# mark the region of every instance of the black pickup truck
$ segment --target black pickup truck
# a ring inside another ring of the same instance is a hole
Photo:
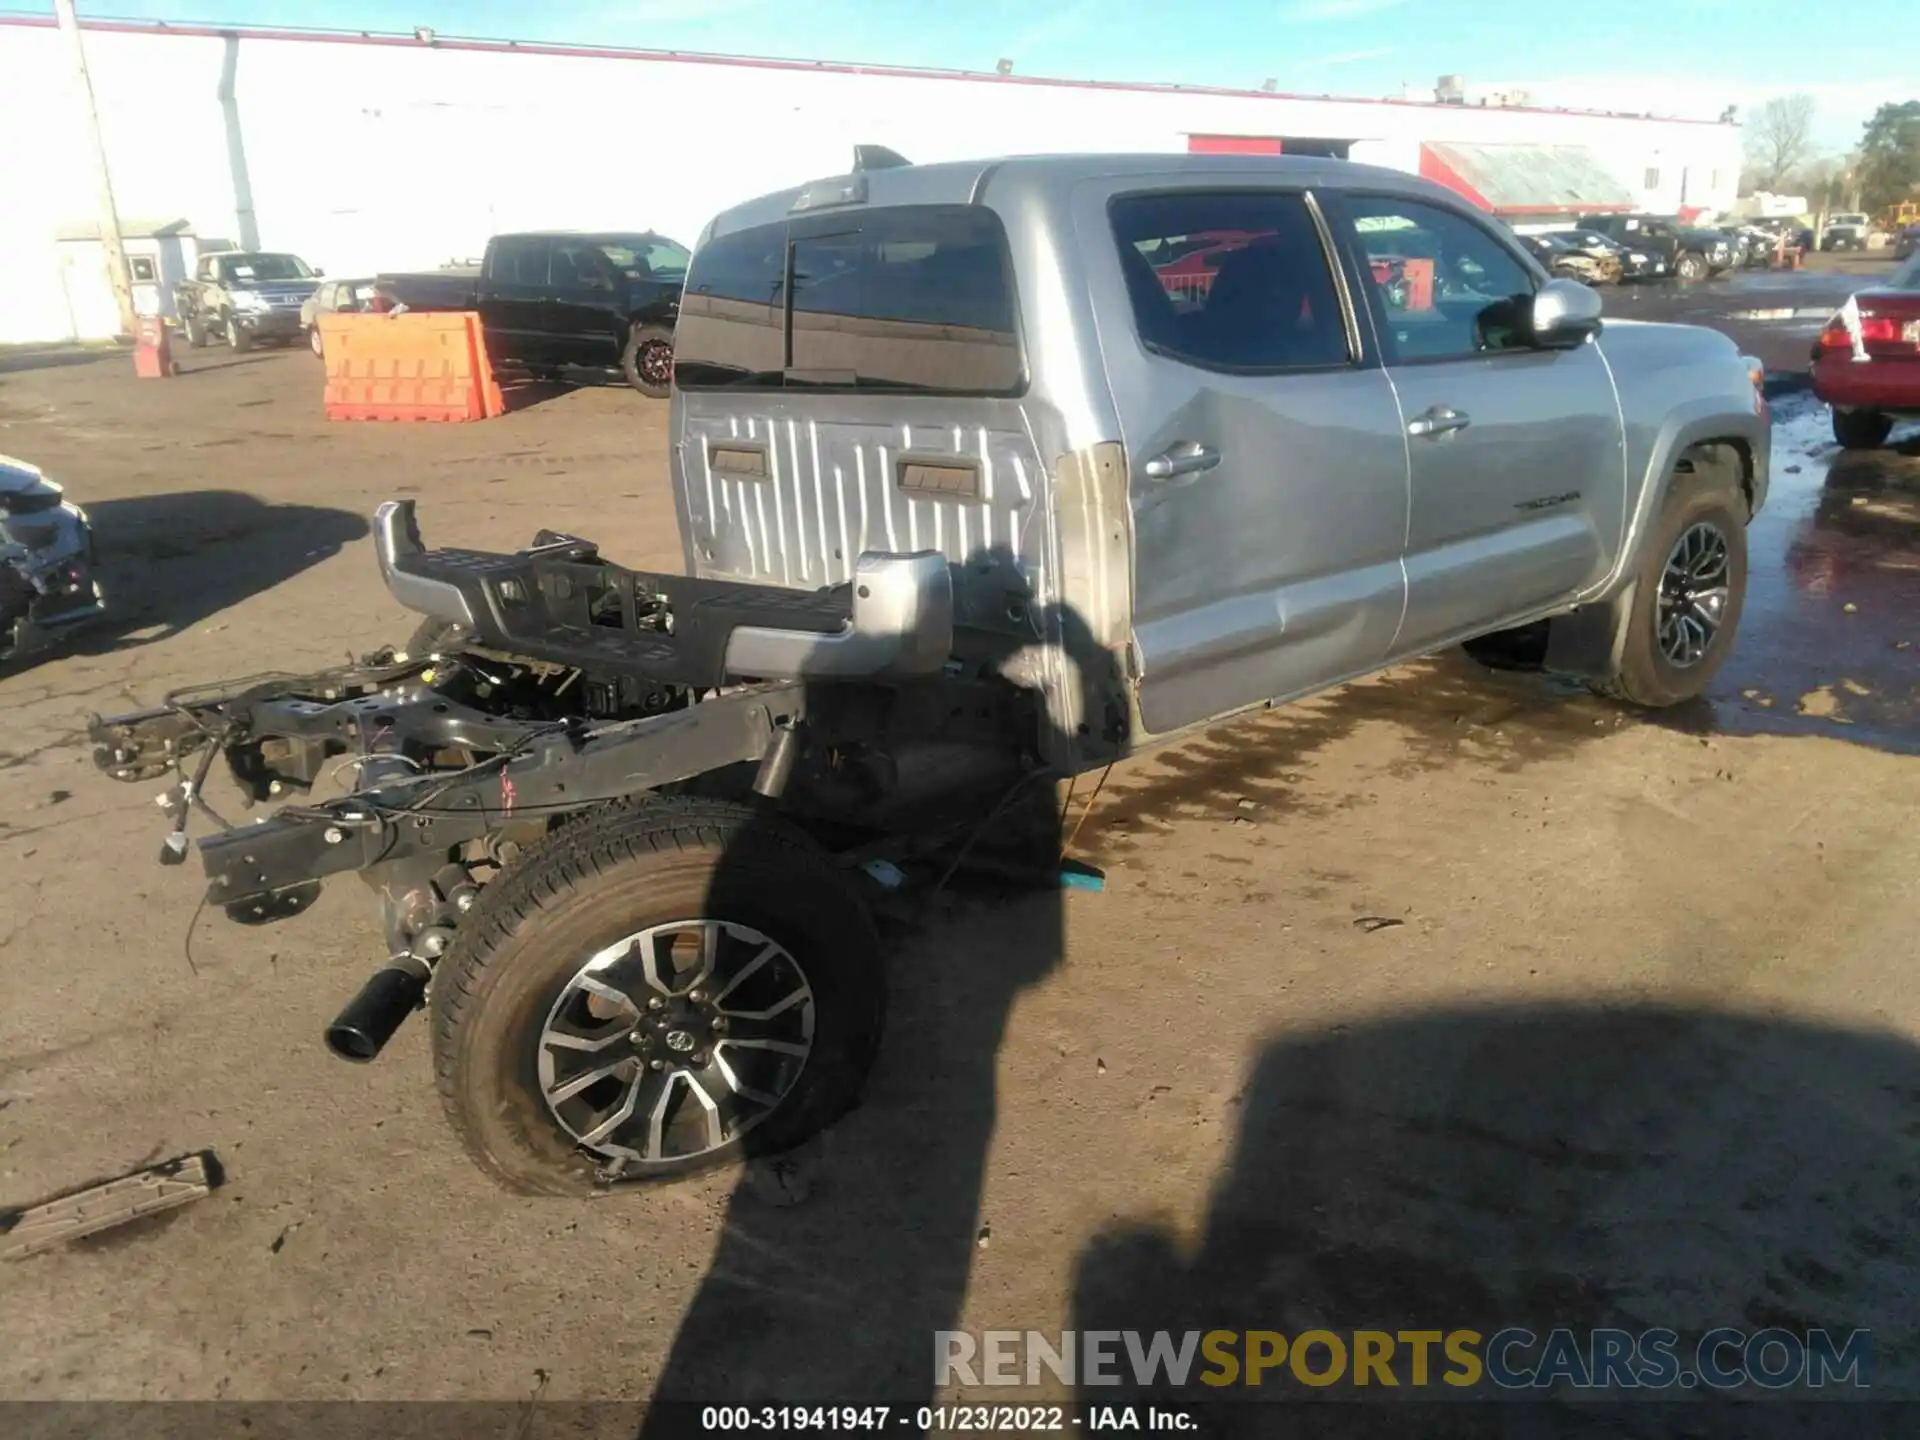
[[[672,377],[672,338],[689,257],[686,247],[652,232],[618,233],[526,232],[492,237],[477,275],[451,271],[381,275],[375,280],[381,309],[422,311],[475,310],[481,315],[490,359],[498,370],[547,378],[575,370],[621,373],[638,391],[658,399],[669,395]]]

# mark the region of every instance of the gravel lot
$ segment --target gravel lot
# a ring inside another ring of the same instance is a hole
[[[1519,1323],[1871,1327],[1879,1386],[1912,1390],[1920,1374],[1920,1051],[1913,936],[1919,932],[1920,439],[1838,461],[1810,398],[1781,400],[1774,503],[1753,532],[1753,593],[1740,646],[1710,700],[1656,724],[1534,677],[1490,674],[1450,655],[1226,728],[1115,773],[1076,848],[1110,873],[1105,893],[956,899],[898,938],[893,1028],[868,1103],[805,1159],[806,1201],[778,1206],[729,1175],[585,1205],[505,1197],[469,1168],[439,1116],[418,1023],[367,1068],[329,1058],[319,1029],[381,955],[361,888],[337,883],[307,916],[254,931],[196,914],[194,872],[156,868],[161,825],[148,793],[96,776],[82,739],[85,713],[141,705],[186,680],[327,663],[399,635],[408,623],[376,583],[365,517],[385,497],[417,494],[428,541],[510,549],[544,526],[586,533],[630,565],[677,566],[660,406],[617,388],[568,391],[481,426],[328,425],[311,355],[190,353],[174,383],[136,382],[126,358],[0,360],[0,449],[48,466],[94,515],[116,617],[79,648],[0,682],[0,1203],[17,1203],[157,1157],[211,1145],[231,1177],[208,1201],[11,1267],[0,1317],[0,1398],[645,1398],[657,1388],[701,1398],[924,1398],[934,1328],[1402,1326]],[[1756,309],[1761,276],[1618,309]]]

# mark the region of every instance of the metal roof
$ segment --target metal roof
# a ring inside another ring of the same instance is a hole
[[[858,206],[977,203],[987,199],[997,208],[1016,211],[1026,197],[1062,194],[1067,187],[1089,179],[1172,179],[1174,183],[1276,183],[1335,188],[1362,185],[1416,195],[1438,188],[1403,171],[1354,162],[1316,157],[1168,153],[1039,155],[930,163],[823,177],[739,203],[722,212],[709,226],[709,237],[793,218],[795,201],[811,190],[830,196],[844,185],[857,186],[862,199],[830,202]]]
[[[1448,187],[1487,209],[1500,214],[1594,213],[1633,209],[1636,201],[1625,185],[1586,147],[1423,142],[1421,174]]]

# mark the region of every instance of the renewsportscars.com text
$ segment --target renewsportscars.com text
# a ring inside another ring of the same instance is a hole
[[[1196,1394],[1268,1386],[1529,1390],[1568,1387],[1583,1390],[1869,1388],[1870,1334],[1865,1331],[1718,1328],[1688,1340],[1672,1329],[1531,1329],[1510,1327],[1488,1332],[1470,1329],[1251,1331],[939,1331],[933,1336],[936,1386],[1037,1386],[1049,1380],[1070,1385],[1194,1388]]]

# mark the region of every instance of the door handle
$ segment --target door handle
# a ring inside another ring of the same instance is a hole
[[[1471,423],[1471,416],[1443,405],[1435,405],[1408,423],[1407,432],[1411,437],[1432,438],[1464,429]]]
[[[1186,441],[1175,444],[1159,455],[1147,461],[1143,470],[1149,478],[1161,480],[1203,472],[1214,468],[1220,463],[1221,455],[1214,447],[1199,442]]]

